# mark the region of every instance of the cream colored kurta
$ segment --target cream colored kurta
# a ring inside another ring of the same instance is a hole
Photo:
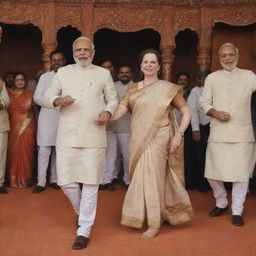
[[[60,114],[56,145],[57,155],[57,166],[58,184],[63,185],[74,182],[78,182],[90,184],[97,184],[101,183],[105,148],[106,146],[106,133],[105,126],[99,126],[95,124],[98,114],[102,111],[108,111],[113,114],[118,104],[116,96],[116,92],[111,75],[108,70],[91,64],[84,69],[75,64],[60,68],[53,80],[52,86],[46,92],[43,99],[43,105],[49,108],[53,108],[53,102],[57,97],[69,95],[76,100],[74,103],[68,106],[60,108]]]
[[[248,180],[252,173],[255,160],[255,142],[252,125],[250,105],[252,93],[256,90],[256,77],[253,72],[236,68],[230,72],[223,70],[216,71],[208,76],[206,80],[202,95],[200,99],[200,104],[205,114],[212,108],[218,111],[223,111],[227,112],[231,115],[231,119],[227,122],[221,122],[213,117],[210,123],[210,137],[209,135],[206,157],[205,177],[213,179],[234,182],[244,182]]]

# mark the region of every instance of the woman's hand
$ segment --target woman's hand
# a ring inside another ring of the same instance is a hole
[[[183,137],[182,136],[180,133],[176,133],[174,137],[171,140],[169,150],[169,154],[173,154],[178,148],[181,142]]]

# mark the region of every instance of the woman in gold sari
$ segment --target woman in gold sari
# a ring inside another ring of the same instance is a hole
[[[36,130],[35,111],[35,107],[33,103],[33,91],[26,91],[25,84],[25,77],[23,73],[16,73],[14,77],[14,89],[8,89],[8,93],[10,100],[10,105],[8,110],[9,114],[10,124],[9,138],[8,139],[7,168],[9,172],[10,182],[10,187],[28,187],[31,182],[32,173],[33,155],[35,148],[35,136]]]
[[[132,135],[130,143],[130,172],[131,182],[124,201],[122,213],[121,224],[132,227],[138,228],[142,228],[147,221],[148,230],[142,234],[142,238],[150,238],[156,236],[163,221],[167,221],[173,225],[180,224],[193,219],[193,210],[187,193],[183,185],[184,184],[182,150],[178,147],[182,142],[182,138],[187,127],[190,121],[190,112],[182,95],[182,90],[180,86],[158,79],[158,73],[160,69],[161,59],[159,53],[151,48],[142,52],[139,62],[144,78],[143,80],[130,86],[120,103],[118,109],[111,120],[117,120],[129,111],[132,111],[131,128]],[[173,112],[174,107],[178,109],[182,115],[181,127],[177,127]]]

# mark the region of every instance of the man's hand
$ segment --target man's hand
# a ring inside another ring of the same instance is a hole
[[[104,125],[110,120],[111,116],[110,112],[106,111],[102,111],[104,112],[101,112],[98,116],[97,120],[95,122],[96,124],[102,126]]]
[[[196,130],[192,132],[192,137],[194,141],[200,141],[201,139],[201,137],[200,130]]]
[[[67,96],[56,98],[53,103],[53,104],[55,107],[62,106],[66,106],[70,105],[74,103],[75,99],[74,100],[71,96],[67,95]]]
[[[223,111],[219,111],[212,109],[211,109],[207,112],[207,116],[208,115],[220,121],[221,122],[226,122],[230,120],[231,116],[229,113]]]

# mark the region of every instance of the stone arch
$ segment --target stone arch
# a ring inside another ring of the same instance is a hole
[[[0,23],[2,27],[3,31],[2,40],[0,47],[0,76],[4,76],[4,74],[8,72],[23,71],[26,75],[28,79],[32,79],[37,71],[43,69],[42,57],[43,49],[41,45],[42,39],[42,33],[39,27],[32,24],[14,24]]]
[[[175,78],[177,73],[180,71],[185,71],[189,73],[190,73],[190,86],[195,87],[197,74],[199,70],[199,67],[197,63],[198,50],[199,39],[198,34],[194,31],[190,29],[186,29],[178,32],[175,37],[175,41],[176,47],[173,52],[175,56],[173,66],[173,72],[172,76],[173,78],[173,82],[175,82]]]
[[[121,32],[104,28],[105,29],[98,30],[94,35],[94,40],[96,51],[94,63],[99,65],[103,60],[110,59],[113,63],[115,67],[117,67],[122,64],[130,64],[135,72],[136,77],[135,80],[138,79],[138,75],[139,71],[138,67],[137,62],[138,57],[141,51],[148,48],[154,48],[159,50],[161,37],[159,33],[152,29],[144,29],[139,31],[133,32]]]
[[[77,28],[70,25],[68,25],[68,26],[60,28],[57,32],[57,37],[56,39],[58,44],[57,46],[57,50],[59,50],[63,52],[67,61],[67,65],[68,64],[74,63],[72,49],[72,45],[75,39],[81,36],[81,30],[80,32]]]

